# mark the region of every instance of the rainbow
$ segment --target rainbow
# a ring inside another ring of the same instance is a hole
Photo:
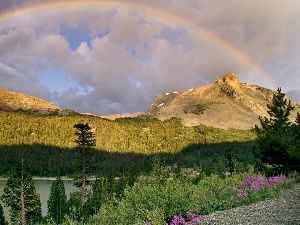
[[[163,24],[170,25],[182,25],[188,29],[191,28],[196,29],[198,34],[206,40],[216,45],[221,46],[224,50],[229,51],[232,55],[246,66],[250,68],[254,73],[259,75],[261,79],[262,79],[270,85],[275,87],[273,81],[265,73],[252,59],[230,42],[217,34],[211,30],[199,26],[198,22],[184,15],[179,14],[169,10],[152,5],[148,3],[130,0],[55,0],[53,1],[38,3],[31,5],[25,5],[19,8],[0,14],[0,23],[8,20],[37,12],[43,13],[47,13],[61,11],[68,11],[92,9],[103,10],[111,10],[113,9],[126,12],[137,12],[144,17],[151,19]]]

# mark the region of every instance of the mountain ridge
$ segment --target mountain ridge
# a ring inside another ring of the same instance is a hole
[[[33,110],[61,110],[60,108],[50,103],[43,99],[28,95],[11,91],[1,88],[0,89],[0,109],[7,110],[22,110],[26,111]]]
[[[138,112],[130,114],[119,114],[103,116],[98,116],[106,119],[113,120],[120,118],[133,117],[148,117],[163,120],[169,119],[173,117],[181,118],[183,125],[188,126],[196,126],[200,124],[217,128],[228,129],[240,129],[244,130],[251,129],[256,125],[260,125],[259,116],[264,117],[268,117],[267,109],[267,104],[272,104],[272,99],[275,91],[259,86],[240,82],[237,75],[229,73],[220,77],[213,83],[184,90],[158,94],[150,106],[147,112]],[[40,113],[46,115],[70,115],[78,112],[72,110],[62,109],[42,99],[20,93],[10,91],[0,88],[0,109],[5,110],[21,110]],[[296,109],[291,114],[292,123],[297,114],[300,110],[300,103],[292,102]],[[84,113],[80,114],[97,116],[92,114]]]
[[[157,95],[155,99],[149,108],[148,115],[163,120],[173,117],[178,117],[182,119],[184,125],[189,126],[194,126],[202,124],[219,128],[228,129],[232,128],[239,129],[251,129],[257,124],[259,124],[259,116],[268,117],[267,110],[268,110],[267,105],[272,103],[272,99],[275,92],[269,89],[255,85],[252,85],[240,82],[236,74],[230,73],[224,75],[217,79],[214,83],[189,89],[184,91],[165,93]],[[295,109],[290,118],[295,118],[296,111],[299,111],[300,105],[293,102]]]

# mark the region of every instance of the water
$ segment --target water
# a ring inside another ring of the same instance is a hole
[[[36,179],[38,180],[34,180],[35,186],[37,191],[40,195],[43,216],[46,216],[47,214],[47,201],[49,197],[52,184],[53,180],[40,180]],[[75,181],[71,180],[63,180],[65,187],[66,193],[69,197],[69,193],[80,190],[79,189],[73,185]],[[0,180],[0,197],[3,193],[3,190],[6,183],[6,180]],[[1,203],[4,208],[4,212],[6,220],[7,218],[8,220],[9,216],[8,208],[4,207],[4,205],[1,201]]]

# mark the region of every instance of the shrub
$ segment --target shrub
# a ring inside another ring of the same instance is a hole
[[[169,177],[164,177],[164,180],[156,179],[161,176],[152,174],[151,176],[141,178],[131,187],[126,188],[122,199],[113,199],[108,203],[102,205],[99,213],[92,218],[89,224],[106,225],[174,225],[200,224],[208,219],[205,215],[215,211],[229,209],[233,207],[258,201],[266,198],[278,196],[282,188],[289,187],[292,180],[288,178],[284,175],[280,175],[267,178],[259,174],[245,173],[240,173],[227,176],[214,175],[208,176],[203,175],[197,184],[193,183],[192,179],[183,179],[174,177],[169,174]],[[298,175],[293,175],[295,179]]]

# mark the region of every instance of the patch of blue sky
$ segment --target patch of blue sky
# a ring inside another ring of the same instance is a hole
[[[94,87],[88,86],[82,86],[77,82],[73,80],[70,76],[60,69],[58,68],[54,68],[44,73],[42,77],[41,81],[48,90],[52,93],[56,92],[60,95],[61,93],[70,89],[74,89],[74,87],[77,91],[77,95],[87,95],[94,91],[95,89]]]
[[[151,59],[151,55],[145,54],[139,54],[139,53],[133,45],[129,45],[125,46],[125,51],[127,51],[130,55],[133,58],[143,62],[149,62]],[[144,42],[143,47],[145,49],[149,48],[149,46],[146,42],[145,44]]]
[[[97,34],[93,36],[96,36],[101,39],[103,37],[107,36],[109,34],[110,30],[109,28],[106,28],[102,30],[96,33]]]
[[[91,42],[92,38],[90,35],[90,31],[85,27],[84,26],[72,28],[73,27],[71,27],[66,26],[62,28],[60,34],[66,38],[70,46],[71,50],[75,51],[80,45],[82,42],[86,42],[87,43],[89,48],[91,48]]]
[[[62,27],[61,30],[60,34],[65,37],[69,44],[72,51],[74,51],[79,47],[82,42],[86,42],[89,48],[91,48],[91,41],[96,37],[101,38],[109,34],[110,30],[107,28],[105,28],[95,33],[91,34],[91,30],[86,25],[82,25],[79,27],[74,27],[74,28],[67,26]]]
[[[47,87],[50,92],[58,92],[60,93],[66,89],[65,75],[64,72],[59,69],[55,68],[45,72],[42,77],[41,82]]]
[[[177,27],[164,26],[161,30],[159,35],[158,38],[167,40],[167,41],[171,43],[175,43],[182,42],[183,41],[185,36],[187,35],[188,31],[185,29],[187,28]]]
[[[127,45],[125,48],[125,49],[131,56],[131,57],[135,58],[137,56],[137,52],[135,47],[131,45]]]
[[[137,79],[134,77],[130,75],[129,76],[128,74],[127,79],[130,84],[131,85],[136,88],[139,89],[143,89],[143,87],[142,82]]]

